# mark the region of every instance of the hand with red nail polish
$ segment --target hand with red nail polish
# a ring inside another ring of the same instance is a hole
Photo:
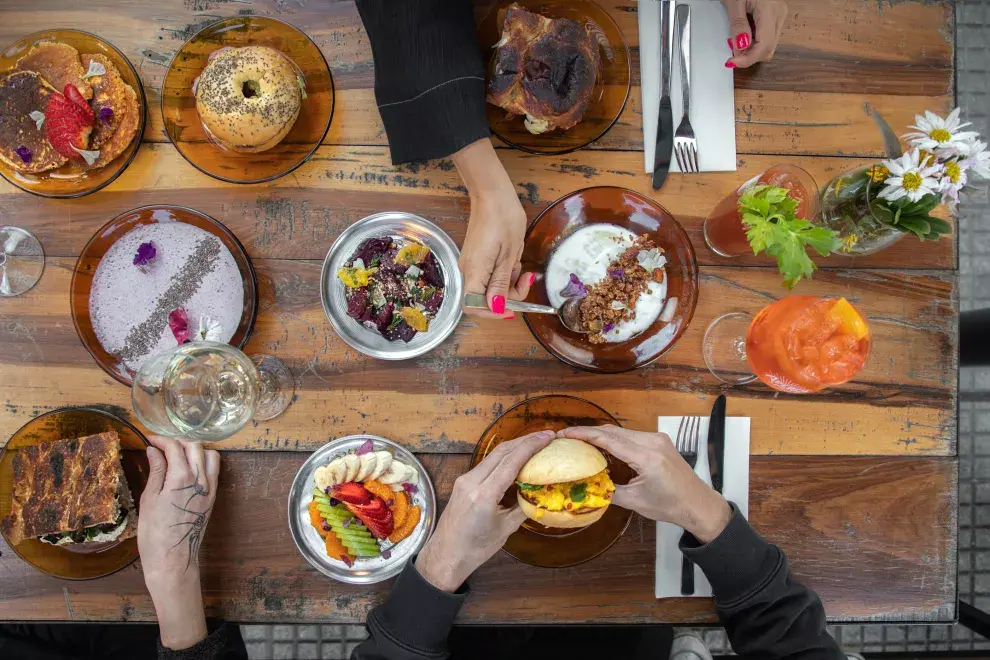
[[[730,20],[730,36],[728,43],[734,54],[725,64],[726,68],[748,67],[759,62],[769,61],[774,55],[785,23],[788,10],[786,0],[722,0]],[[750,14],[755,28],[755,34],[751,31]]]

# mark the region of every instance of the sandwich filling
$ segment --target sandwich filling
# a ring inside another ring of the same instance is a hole
[[[544,511],[565,511],[574,513],[608,506],[615,488],[606,469],[590,477],[580,480],[550,484],[538,485],[516,482],[522,497],[538,507],[537,518]]]
[[[96,542],[107,542],[117,540],[124,532],[127,527],[129,513],[126,508],[121,508],[116,521],[110,523],[92,526],[79,530],[46,535],[39,537],[40,541],[57,546],[68,545],[73,543]]]

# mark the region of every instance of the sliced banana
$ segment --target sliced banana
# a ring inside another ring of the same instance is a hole
[[[368,479],[377,466],[378,458],[374,452],[369,452],[359,456],[360,464],[360,468],[356,477],[355,481],[362,482]]]
[[[325,467],[328,475],[329,485],[333,486],[344,482],[344,478],[346,474],[347,469],[343,462],[342,458],[338,457],[332,461]]]
[[[315,487],[323,491],[332,486],[335,485],[333,482],[327,466],[321,466],[314,471],[314,481]]]
[[[400,484],[405,480],[408,469],[404,464],[397,460],[393,460],[389,467],[377,480],[386,485]]]
[[[377,457],[377,463],[369,478],[377,480],[386,472],[393,461],[393,455],[387,451],[377,451],[372,453]]]
[[[353,454],[348,454],[342,457],[343,464],[347,467],[346,472],[343,482],[350,482],[354,481],[360,468],[360,458]]]
[[[406,465],[408,472],[404,481],[404,482],[412,484],[417,484],[419,480],[418,471],[412,466]]]

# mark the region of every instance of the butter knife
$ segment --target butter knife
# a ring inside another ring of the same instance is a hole
[[[672,54],[673,28],[672,11],[674,2],[670,0],[661,0],[661,63],[660,98],[652,186],[653,190],[659,190],[663,185],[669,172],[673,148],[673,124],[670,94],[672,71]]]

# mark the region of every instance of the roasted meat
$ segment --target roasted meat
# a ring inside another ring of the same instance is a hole
[[[526,126],[531,132],[538,133],[558,128],[566,130],[578,123],[586,112],[593,95],[601,66],[598,42],[590,32],[592,25],[582,26],[570,19],[550,19],[523,9],[517,3],[506,8],[494,69],[490,77],[487,101],[513,114],[526,115]]]

